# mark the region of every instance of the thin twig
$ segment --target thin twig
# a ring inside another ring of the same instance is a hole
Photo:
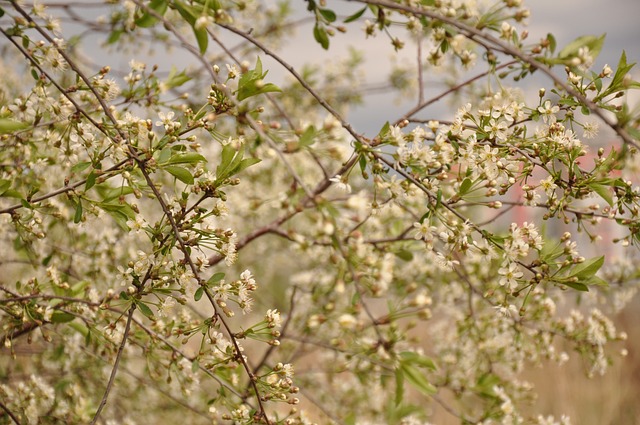
[[[9,417],[13,420],[16,425],[21,425],[18,419],[8,407],[0,400],[0,408],[6,412]]]
[[[129,309],[129,310],[125,327],[122,338],[110,376],[108,383],[98,408],[92,420],[91,419],[90,425],[94,425],[98,420],[103,409],[106,404],[110,392],[113,386],[123,352],[126,345],[131,326],[132,318],[136,308],[134,303]]]

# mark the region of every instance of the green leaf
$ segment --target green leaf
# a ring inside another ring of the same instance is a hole
[[[237,167],[235,167],[232,171],[232,175],[238,174],[239,173],[250,166],[254,165],[262,161],[258,158],[246,158],[241,161],[240,162]]]
[[[335,21],[336,21],[337,17],[335,13],[331,10],[327,9],[323,9],[319,8],[318,10],[322,16],[327,22],[331,23]]]
[[[199,301],[202,297],[204,293],[204,287],[200,286],[200,288],[199,286],[195,292],[194,297],[195,302],[196,301]]]
[[[221,154],[221,160],[220,164],[216,167],[216,179],[222,180],[230,176],[233,169],[241,162],[243,155],[242,151],[236,151],[231,144],[224,146]]]
[[[135,303],[137,307],[138,307],[142,314],[149,318],[153,318],[155,316],[154,315],[151,309],[144,303],[142,301],[136,300]]]
[[[613,199],[611,191],[610,192],[609,187],[598,183],[592,183],[588,185],[588,186],[601,197],[609,204],[609,206],[613,207]]]
[[[550,33],[547,34],[547,39],[549,42],[549,49],[552,54],[555,52],[557,45],[557,43],[555,37]]]
[[[89,161],[83,161],[85,162],[80,162],[71,167],[71,172],[73,173],[77,173],[83,171],[93,164]]]
[[[155,25],[158,19],[146,10],[142,16],[135,20],[135,24],[140,27],[146,28]],[[148,8],[156,12],[159,16],[164,16],[165,13],[168,7],[168,0],[153,0],[148,4]]]
[[[581,280],[590,278],[595,275],[604,263],[605,256],[601,256],[599,257],[595,257],[585,261],[572,268],[569,276],[578,278]]]
[[[190,171],[185,168],[173,165],[169,165],[162,168],[182,182],[186,184],[194,184],[194,178]]]
[[[6,179],[0,179],[0,196],[1,196],[9,189],[11,185],[11,181]]]
[[[22,199],[23,197],[23,195],[19,192],[15,190],[11,189],[7,189],[9,190],[5,190],[2,194],[0,194],[1,197],[10,197],[18,199]]]
[[[410,351],[404,351],[399,354],[401,361],[401,363],[412,364],[427,368],[431,370],[437,370],[436,366],[432,359],[418,353]]]
[[[128,231],[130,230],[126,224],[127,221],[131,219],[135,219],[136,212],[126,203],[112,203],[114,202],[107,203],[101,202],[95,205],[102,209],[114,218],[116,222],[123,230]]]
[[[214,274],[207,280],[207,284],[212,284],[216,283],[220,281],[225,278],[225,273],[221,272],[219,272]]]
[[[97,176],[95,172],[93,171],[91,171],[89,175],[87,177],[85,185],[85,191],[87,191],[91,189],[95,184]]]
[[[128,195],[134,192],[133,188],[126,186],[112,187],[107,184],[103,184],[105,185],[100,185],[96,186],[99,192],[102,197],[102,202],[108,202],[120,197]]]
[[[30,124],[25,122],[21,122],[10,119],[4,118],[0,118],[0,134],[5,134],[10,133],[24,129],[30,126]]]
[[[76,206],[76,209],[74,217],[74,223],[78,223],[82,220],[82,216],[83,210],[81,201],[79,201]]]
[[[63,311],[54,311],[51,316],[51,322],[54,323],[67,323],[74,320],[76,316],[67,312]]]
[[[316,131],[313,125],[307,127],[299,139],[299,145],[302,147],[310,146],[315,142],[314,137],[315,139]]]
[[[396,407],[401,404],[404,398],[404,375],[401,369],[399,368],[395,370],[395,375],[396,381],[394,402]]]
[[[472,186],[473,182],[469,178],[465,178],[461,184],[460,187],[459,191],[459,195],[461,198],[466,194],[467,194]]]
[[[402,371],[405,379],[418,390],[425,395],[429,396],[437,393],[437,388],[430,384],[424,375],[418,369],[411,365],[402,362],[400,368]]]
[[[579,282],[575,282],[563,281],[559,283],[561,283],[574,289],[579,290],[577,291],[587,292],[589,291],[588,287],[583,283]]]
[[[319,25],[321,24],[316,23],[313,30],[313,34],[316,41],[326,50],[329,48],[329,37],[324,27],[325,26]]]
[[[205,28],[196,28],[196,23],[199,13],[191,6],[179,0],[174,0],[173,3],[176,9],[179,13],[192,28],[201,54],[203,54],[206,52],[208,45],[208,35]]]
[[[199,49],[200,53],[202,54],[206,53],[208,46],[208,34],[206,30],[206,28],[198,28],[194,25],[192,26],[194,33]]]
[[[390,129],[390,125],[388,121],[382,126],[382,127],[377,136],[377,137],[381,139],[383,138],[389,133]]]
[[[239,80],[236,95],[237,99],[241,101],[256,95],[271,92],[279,92],[282,90],[272,83],[266,83],[263,81],[268,72],[262,72],[262,64],[259,56],[257,59],[255,68],[244,73],[242,75]]]
[[[584,47],[588,47],[591,55],[596,58],[602,48],[604,42],[605,36],[584,35],[577,38],[564,47],[558,54],[558,58],[563,59],[567,59],[576,56],[580,48]]]
[[[178,73],[176,68],[173,65],[166,80],[164,83],[166,87],[171,88],[178,87],[184,84],[192,79],[192,78],[187,75],[184,70]]]
[[[173,155],[167,160],[166,164],[172,164],[170,165],[181,164],[195,164],[199,162],[207,162],[207,159],[202,155],[198,153],[194,152],[188,152],[186,153],[178,153]]]
[[[395,255],[404,261],[408,262],[412,260],[414,256],[413,255],[410,251],[406,250],[400,250],[395,253]]]
[[[349,23],[355,21],[361,17],[365,12],[367,10],[366,6],[355,13],[346,18],[343,22],[345,23]]]
[[[540,260],[545,263],[549,263],[564,254],[564,245],[560,243],[549,238],[544,241],[544,244],[539,254]]]

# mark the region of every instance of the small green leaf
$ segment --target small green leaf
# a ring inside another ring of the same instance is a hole
[[[413,255],[410,251],[406,250],[400,250],[395,253],[395,255],[404,261],[408,262],[412,260],[413,259]]]
[[[399,354],[402,363],[418,365],[418,366],[427,368],[431,370],[435,370],[437,369],[435,364],[431,358],[425,356],[415,352],[409,351],[404,351]]]
[[[11,185],[11,181],[6,179],[0,179],[0,196],[1,196],[9,189]]]
[[[437,393],[437,388],[430,384],[424,375],[416,368],[410,365],[402,362],[400,367],[403,373],[405,379],[417,389],[425,395],[429,396]]]
[[[220,281],[225,278],[225,273],[221,272],[219,272],[214,274],[207,280],[207,284],[212,284],[216,283]]]
[[[588,288],[584,283],[580,282],[575,282],[563,281],[559,283],[561,283],[574,289],[579,290],[577,291],[588,292],[589,290]]]
[[[316,131],[313,125],[307,127],[299,139],[299,145],[302,147],[310,146],[315,142],[314,137],[315,139]]]
[[[127,301],[131,298],[130,297],[125,291],[121,291],[119,295],[120,299],[122,299]]]
[[[242,171],[247,168],[260,162],[262,161],[258,158],[246,158],[241,161],[240,162],[237,167],[235,167],[232,171],[232,175],[240,173]]]
[[[182,182],[186,184],[194,184],[194,178],[190,171],[182,167],[170,165],[166,166],[162,168]]]
[[[604,263],[604,255],[599,257],[595,257],[585,261],[579,264],[572,269],[569,276],[576,277],[581,280],[590,278],[595,275]]]
[[[51,322],[54,323],[67,323],[74,320],[76,316],[67,312],[63,311],[54,311],[51,316]]]
[[[80,162],[71,167],[71,172],[76,173],[83,171],[93,164],[89,161],[83,161],[85,162]]]
[[[199,49],[200,53],[202,54],[206,53],[208,46],[208,34],[206,30],[206,28],[197,28],[194,24],[193,29],[194,33]]]
[[[591,55],[595,58],[599,53],[603,45],[605,36],[584,35],[577,38],[564,47],[558,54],[558,58],[563,59],[570,58],[578,54],[579,49],[583,47],[588,47]]]
[[[557,43],[555,37],[550,33],[547,34],[547,39],[549,43],[549,49],[552,54],[555,52],[557,45]]]
[[[87,191],[89,190],[95,185],[97,176],[95,172],[93,171],[91,171],[89,175],[87,177],[85,185],[85,191]]]
[[[181,86],[192,79],[187,75],[184,70],[178,73],[176,68],[173,65],[168,76],[164,83],[167,88],[173,88]]]
[[[592,183],[588,186],[609,204],[609,206],[613,207],[613,197],[611,192],[607,186],[597,183]]]
[[[30,124],[25,122],[21,122],[10,119],[4,118],[0,118],[0,134],[5,134],[10,133],[21,130],[27,128]]]
[[[200,286],[201,287],[198,287],[194,295],[194,299],[195,301],[199,301],[202,297],[204,293],[204,287]]]
[[[335,13],[331,10],[327,9],[323,9],[319,8],[318,10],[322,16],[327,22],[331,23],[335,21],[336,21],[337,17]]]
[[[78,223],[82,220],[82,216],[83,210],[81,201],[78,201],[77,206],[76,204],[76,209],[74,217],[74,223]]]
[[[329,37],[324,27],[325,26],[319,25],[321,24],[316,23],[313,30],[313,34],[316,41],[326,50],[329,48]]]
[[[144,11],[146,12],[139,18],[134,21],[137,26],[145,28],[153,26],[157,22],[157,18],[148,11]],[[168,0],[152,0],[147,7],[152,10],[156,12],[158,15],[163,16],[168,8]]]
[[[358,19],[364,14],[367,9],[366,6],[355,13],[346,18],[343,22],[345,23],[349,23],[354,21]]]
[[[107,184],[95,186],[99,192],[102,197],[102,202],[108,202],[113,200],[130,194],[134,192],[133,188],[128,186],[124,186],[112,187]]]
[[[170,165],[181,164],[195,164],[199,162],[207,162],[207,159],[202,155],[198,153],[194,152],[188,152],[186,153],[178,153],[173,155],[167,160],[166,164],[172,164]]]
[[[459,192],[459,196],[462,197],[469,192],[469,191],[472,186],[473,182],[469,178],[465,178],[461,184],[460,187]]]
[[[153,318],[155,316],[154,315],[151,309],[144,303],[142,301],[136,300],[135,303],[137,307],[138,307],[142,314],[149,318]]]
[[[396,407],[400,405],[404,398],[404,375],[401,368],[395,369],[395,382],[396,380],[394,402]]]
[[[377,136],[377,137],[381,139],[383,138],[389,133],[390,129],[390,125],[388,121],[382,126],[382,127]]]
[[[200,365],[199,367],[199,363],[197,359],[194,359],[192,363],[191,368],[192,373],[194,373],[198,372]]]

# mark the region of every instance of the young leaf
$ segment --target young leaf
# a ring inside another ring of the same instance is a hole
[[[592,183],[588,186],[601,197],[612,207],[613,207],[613,198],[611,193],[608,187],[604,185],[597,183]]]
[[[214,274],[207,280],[207,284],[211,284],[216,283],[220,281],[225,277],[225,273],[221,272],[219,272]]]
[[[319,8],[318,10],[322,16],[326,21],[330,23],[334,22],[337,18],[336,14],[332,10]]]
[[[347,23],[349,23],[354,21],[360,18],[368,8],[365,7],[361,9],[348,17],[342,22]]]
[[[195,164],[199,162],[207,162],[207,159],[202,155],[198,153],[194,152],[188,152],[186,153],[178,153],[173,155],[167,160],[166,164],[172,164],[170,165],[181,164]]]
[[[78,223],[82,220],[82,216],[83,210],[81,201],[78,201],[77,206],[76,204],[76,209],[74,217],[74,223]]]
[[[135,20],[135,24],[140,27],[146,28],[155,25],[158,19],[149,11],[145,11],[145,13],[139,18]],[[152,0],[147,7],[151,10],[155,11],[158,15],[163,16],[168,8],[168,0]]]
[[[204,287],[200,286],[200,288],[199,286],[195,292],[194,297],[195,302],[196,301],[199,301],[202,297],[204,293]]]
[[[166,166],[162,168],[182,182],[186,184],[194,184],[194,178],[190,171],[182,167],[170,165]]]
[[[329,37],[325,29],[322,25],[316,23],[313,30],[313,34],[316,41],[326,50],[329,48]]]
[[[604,255],[599,257],[595,257],[585,261],[579,264],[570,271],[570,276],[575,276],[581,280],[590,278],[595,275],[604,263]]]
[[[70,313],[62,311],[54,311],[51,316],[51,322],[54,323],[66,323],[74,320],[76,316]]]
[[[14,132],[29,127],[29,123],[21,122],[5,118],[0,118],[0,134],[5,134]]]
[[[402,362],[400,368],[402,371],[405,379],[417,389],[425,395],[429,396],[437,393],[437,388],[430,384],[423,374],[419,370],[413,366]]]
[[[404,398],[404,377],[401,367],[395,370],[396,385],[395,386],[395,396],[394,400],[395,406],[399,406]]]
[[[0,179],[0,196],[1,196],[8,190],[11,185],[11,181],[6,179]]]
[[[144,303],[142,301],[136,300],[135,303],[137,307],[138,307],[142,314],[149,318],[153,318],[155,316],[154,315],[151,309]]]

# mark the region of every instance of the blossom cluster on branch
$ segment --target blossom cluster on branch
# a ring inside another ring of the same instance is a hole
[[[460,424],[569,424],[571,419],[529,409],[536,392],[523,373],[536,366],[582,360],[588,375],[604,374],[627,337],[610,318],[636,295],[638,270],[632,260],[640,243],[640,188],[634,181],[640,137],[640,114],[627,105],[627,91],[640,87],[623,52],[617,65],[591,69],[605,38],[586,35],[559,49],[552,34],[532,42],[524,25],[530,14],[520,0],[496,0],[489,6],[461,0],[305,0],[303,13],[287,2],[208,0],[107,0],[95,3],[0,0],[0,271],[0,371],[0,423],[30,424],[251,423],[428,424],[436,408]],[[396,51],[416,50],[415,69],[393,68],[387,85],[372,88],[363,83],[367,65],[357,49],[323,67],[295,69],[283,55],[294,30],[325,49],[335,48],[344,34],[363,33],[367,43],[388,44]],[[354,127],[347,118],[371,88],[411,97],[415,105],[376,124],[373,135]],[[191,62],[170,61],[170,70],[141,59],[153,50],[189,55]],[[542,75],[548,85],[531,96],[517,88],[533,74]],[[281,85],[272,82],[266,60],[288,76]],[[425,84],[438,77],[443,92],[427,99]],[[431,109],[442,98],[450,98],[450,112]],[[601,128],[616,143],[602,146]]]

